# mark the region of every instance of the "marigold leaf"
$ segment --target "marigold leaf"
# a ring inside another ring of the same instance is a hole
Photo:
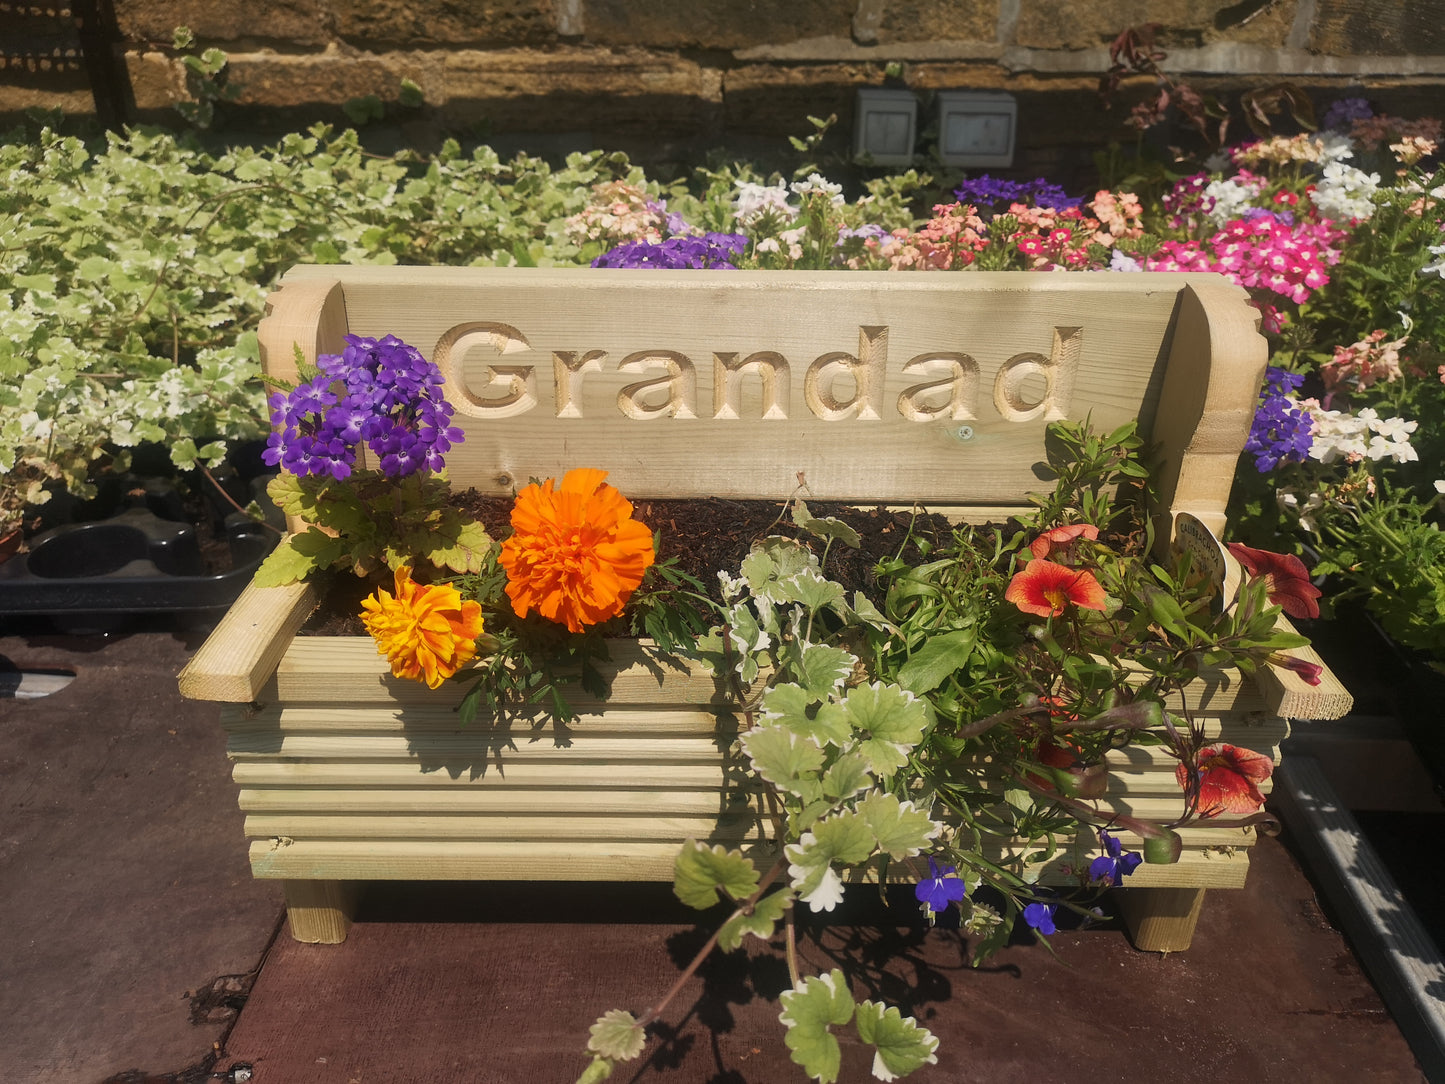
[[[719,845],[711,847],[690,839],[681,848],[675,862],[674,892],[681,901],[696,909],[703,910],[717,904],[720,892],[735,900],[744,900],[757,889],[759,875],[753,863],[738,850],[729,850]]]

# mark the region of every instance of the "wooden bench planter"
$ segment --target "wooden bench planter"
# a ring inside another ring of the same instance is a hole
[[[308,357],[341,351],[343,334],[399,335],[441,366],[468,440],[447,457],[454,486],[498,493],[580,466],[598,466],[629,497],[788,497],[802,472],[817,499],[914,504],[976,520],[1000,517],[1042,485],[1034,473],[1048,419],[1090,417],[1102,429],[1136,417],[1159,444],[1160,525],[1186,510],[1217,531],[1254,406],[1266,350],[1242,291],[1211,274],[866,274],[298,267],[273,296],[260,333],[268,372],[293,373],[293,343]],[[255,876],[285,881],[293,936],[330,943],[345,938],[353,884],[370,879],[670,880],[678,845],[688,837],[767,848],[769,834],[730,746],[736,724],[709,673],[633,640],[612,644],[612,690],[604,703],[573,699],[583,714],[562,733],[552,722],[460,725],[452,709],[460,692],[395,680],[369,638],[294,637],[316,600],[310,587],[247,589],[179,678],[184,696],[221,701]],[[1142,865],[1121,894],[1139,947],[1173,951],[1187,946],[1206,889],[1243,886],[1254,831],[1201,824],[1184,829],[1185,855],[1177,865]],[[1277,757],[1291,718],[1337,718],[1351,699],[1328,672],[1317,688],[1274,670],[1247,681],[1230,671],[1200,679],[1186,693],[1211,735]],[[1111,754],[1108,805],[1146,817],[1173,818],[1181,807],[1172,758],[1133,746]],[[1044,883],[1069,884],[1097,845],[1091,837],[1057,854],[1040,873]],[[1010,840],[997,841],[998,857],[1018,856]]]

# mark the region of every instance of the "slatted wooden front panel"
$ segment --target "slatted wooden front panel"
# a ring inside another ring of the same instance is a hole
[[[633,641],[613,645],[613,691],[606,705],[579,698],[580,717],[563,730],[550,722],[460,726],[453,710],[457,691],[438,693],[392,679],[367,638],[301,638],[285,654],[262,709],[227,706],[224,715],[256,876],[282,878],[670,879],[678,844],[689,837],[746,848],[766,859],[772,834],[749,790],[733,743],[739,720],[716,707],[713,677],[694,665],[657,658]],[[1222,674],[1189,690],[1189,703],[1210,736],[1276,756],[1288,725],[1267,713],[1254,687]],[[1145,867],[1131,879],[1136,886],[1241,886],[1253,832],[1200,826],[1185,829],[1186,858],[1178,865]],[[1100,807],[1167,821],[1178,815],[1182,802],[1172,759],[1154,749],[1132,747],[1109,754],[1109,794]],[[1097,852],[1097,843],[1087,834],[1050,859],[1043,880],[1063,884]],[[1019,850],[1000,839],[988,852],[998,860]]]

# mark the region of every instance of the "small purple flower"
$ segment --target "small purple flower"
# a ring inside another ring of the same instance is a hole
[[[1031,200],[1036,207],[1066,210],[1081,206],[1082,198],[1070,198],[1062,188],[1049,182],[1044,178],[1023,182],[991,177],[986,174],[976,178],[965,179],[953,193],[960,202],[981,207],[990,207],[1002,203],[1025,202]]]
[[[1022,916],[1027,924],[1039,933],[1046,936],[1054,934],[1057,930],[1054,919],[1058,903],[1046,903],[1041,901],[1029,904],[1022,910]]]
[[[1098,835],[1105,853],[1094,859],[1090,866],[1089,874],[1091,881],[1106,883],[1111,886],[1119,886],[1123,878],[1133,872],[1142,861],[1142,856],[1134,852],[1123,852],[1121,842],[1107,831],[1100,828]]]
[[[1266,371],[1266,383],[1260,394],[1261,398],[1243,451],[1255,456],[1256,469],[1261,473],[1269,473],[1281,463],[1306,461],[1312,445],[1313,419],[1309,412],[1290,397],[1304,383],[1304,376],[1271,365]]]
[[[595,258],[591,265],[596,268],[737,269],[732,261],[746,250],[748,238],[740,234],[707,233],[699,237],[675,236],[654,244],[642,241],[624,243]]]
[[[328,475],[339,480],[349,477],[356,460],[356,448],[363,443],[378,457],[381,471],[391,477],[401,477],[421,469],[440,470],[445,465],[441,455],[463,439],[462,430],[448,425],[454,410],[439,393],[443,382],[440,371],[414,348],[390,334],[378,340],[349,334],[342,354],[318,356],[317,365],[321,375],[285,394],[270,398],[273,428],[262,460],[298,475]]]
[[[1363,98],[1342,98],[1332,103],[1323,116],[1320,128],[1338,130],[1346,128],[1352,121],[1369,119],[1375,115],[1367,100]]]
[[[932,857],[929,857],[929,877],[919,881],[915,889],[915,897],[923,906],[923,910],[930,915],[945,910],[950,903],[962,900],[966,893],[966,887],[962,879],[956,876],[956,867],[951,865],[940,868]]]

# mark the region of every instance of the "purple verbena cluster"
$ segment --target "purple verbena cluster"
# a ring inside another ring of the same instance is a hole
[[[1272,366],[1266,370],[1266,381],[1244,450],[1255,457],[1256,468],[1261,473],[1267,473],[1283,462],[1303,462],[1308,456],[1312,443],[1313,417],[1290,396],[1303,385],[1305,376]]]
[[[1321,121],[1321,129],[1345,130],[1354,120],[1367,120],[1373,117],[1374,113],[1367,100],[1363,98],[1344,98],[1334,101],[1326,111]]]
[[[989,207],[1002,203],[1026,202],[1031,200],[1035,207],[1066,210],[1078,207],[1083,203],[1082,198],[1069,197],[1062,188],[1042,178],[1029,181],[1012,181],[1001,178],[995,179],[986,174],[976,178],[965,179],[954,192],[959,202],[980,207]]]
[[[594,259],[591,266],[598,268],[737,269],[732,261],[746,249],[749,240],[744,235],[711,232],[698,236],[674,236],[657,243],[639,241],[623,243]]]
[[[443,381],[440,370],[414,348],[390,334],[378,340],[349,334],[343,353],[318,357],[319,375],[285,394],[277,392],[270,399],[272,430],[262,459],[296,475],[329,475],[338,480],[349,478],[356,461],[356,449],[363,442],[378,459],[378,469],[394,479],[425,469],[435,471],[444,468],[443,454],[464,438],[461,430],[448,424],[454,411],[439,392]]]

